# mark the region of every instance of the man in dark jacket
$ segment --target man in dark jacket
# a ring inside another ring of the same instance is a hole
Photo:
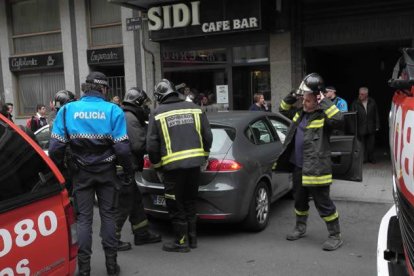
[[[304,78],[299,88],[299,93],[303,95],[303,107],[295,111],[292,124],[287,135],[280,155],[277,161],[276,170],[293,170],[293,176],[296,222],[293,232],[287,235],[287,239],[292,241],[301,238],[305,235],[309,210],[309,196],[312,196],[319,214],[326,223],[329,234],[329,239],[323,243],[322,248],[329,251],[335,250],[341,246],[343,242],[341,238],[338,212],[329,195],[332,181],[332,169],[329,139],[330,133],[333,129],[342,127],[343,121],[342,113],[331,101],[323,96],[324,87],[322,78],[317,73],[312,73]],[[292,108],[298,97],[290,93],[282,102],[280,106],[280,112],[287,116],[293,114]]]
[[[121,186],[120,195],[116,222],[117,224],[117,229],[116,233],[118,241],[118,251],[123,251],[131,249],[131,243],[120,241],[122,228],[128,216],[131,224],[131,228],[134,235],[134,245],[140,245],[150,243],[161,242],[161,236],[150,232],[148,228],[148,222],[142,201],[142,196],[135,182],[133,185]],[[144,90],[134,87],[126,92],[123,102],[123,108],[125,115],[127,126],[127,131],[130,143],[132,155],[132,163],[134,171],[142,172],[144,160],[143,159],[146,152],[146,139],[147,131],[148,111],[143,107],[149,100]]]
[[[156,85],[154,95],[160,104],[150,117],[147,139],[147,150],[151,162],[158,173],[165,187],[164,194],[169,212],[171,217],[175,235],[175,241],[164,244],[163,250],[171,252],[188,252],[192,248],[197,248],[196,231],[196,201],[199,184],[200,168],[207,160],[212,143],[212,133],[206,116],[198,106],[192,103],[181,100],[172,83],[165,79]]]
[[[359,90],[359,95],[358,99],[353,102],[351,108],[352,111],[357,111],[358,125],[358,137],[363,145],[364,151],[364,162],[368,162],[375,163],[374,153],[375,147],[375,133],[379,130],[380,126],[378,110],[375,100],[369,97],[368,96],[369,91],[367,87],[361,87]]]

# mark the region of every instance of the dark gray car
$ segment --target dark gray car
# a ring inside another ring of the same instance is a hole
[[[197,205],[199,219],[203,220],[233,222],[244,221],[247,228],[258,231],[265,228],[269,218],[270,204],[290,191],[292,187],[291,177],[290,173],[276,173],[272,168],[282,147],[282,144],[291,120],[279,114],[262,112],[234,111],[222,113],[208,113],[213,135],[213,143],[207,166],[202,172]],[[151,167],[147,158],[142,175],[137,175],[137,182],[143,195],[146,211],[152,215],[164,216],[168,214],[165,203],[163,185],[159,182],[155,172]]]

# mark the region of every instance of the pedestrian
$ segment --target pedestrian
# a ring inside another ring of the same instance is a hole
[[[36,107],[36,114],[27,120],[26,123],[27,127],[34,133],[37,130],[48,124],[48,122],[46,116],[46,106],[43,104],[38,104]]]
[[[91,268],[90,264],[92,241],[92,231],[94,196],[97,195],[101,224],[100,234],[105,255],[107,275],[118,275],[120,270],[117,260],[117,252],[116,225],[115,221],[117,198],[115,191],[116,186],[120,185],[120,181],[116,174],[116,163],[121,165],[125,173],[123,185],[133,185],[133,173],[131,161],[130,147],[127,134],[125,117],[121,108],[114,104],[107,102],[105,98],[109,88],[106,76],[99,72],[92,72],[86,77],[85,93],[79,100],[66,104],[59,111],[54,122],[49,149],[49,155],[58,166],[62,166],[66,146],[68,143],[71,149],[76,170],[73,175],[74,197],[74,202],[77,212],[77,229],[79,249],[78,254],[78,266],[80,275],[90,275]]]
[[[119,106],[121,105],[120,98],[119,96],[114,96],[111,101],[113,103]]]
[[[136,185],[131,185],[127,186],[123,186],[120,191],[120,196],[116,222],[117,226],[116,234],[118,241],[118,251],[131,250],[131,243],[121,241],[121,230],[128,216],[131,224],[132,232],[134,236],[134,244],[137,245],[160,242],[162,237],[158,234],[152,233],[149,229],[149,224],[144,209],[141,193]],[[146,152],[146,143],[148,112],[143,106],[147,105],[151,102],[144,91],[138,88],[134,87],[126,92],[124,99],[122,103],[127,125],[127,131],[130,143],[132,155],[132,164],[134,172],[142,172],[144,163],[144,156]]]
[[[249,108],[250,111],[269,111],[268,107],[265,101],[264,96],[262,93],[255,93],[253,99],[254,97],[254,102]]]
[[[332,251],[340,247],[343,242],[341,238],[338,212],[330,196],[330,185],[332,181],[332,167],[329,140],[329,134],[332,129],[341,127],[343,123],[343,115],[336,106],[321,93],[324,91],[323,80],[317,73],[312,73],[304,78],[299,88],[299,94],[303,94],[303,107],[295,111],[292,123],[290,127],[277,162],[276,170],[286,170],[293,171],[293,190],[295,202],[296,224],[293,232],[287,235],[287,240],[293,241],[305,236],[309,209],[309,195],[313,198],[315,205],[321,217],[326,223],[329,234],[329,238],[322,245],[323,250]],[[281,103],[280,112],[287,116],[292,113],[290,109],[297,100],[296,94],[289,93]]]
[[[6,104],[8,109],[7,110],[7,116],[8,114],[7,118],[11,121],[13,122],[13,111],[14,107],[13,103],[9,103],[11,102],[7,103]]]
[[[200,167],[206,163],[212,143],[212,134],[206,114],[196,104],[181,100],[172,83],[164,79],[155,86],[154,94],[159,105],[150,117],[147,138],[147,151],[151,162],[165,188],[164,194],[168,210],[171,218],[175,236],[174,241],[163,244],[163,250],[171,252],[189,252],[191,248],[197,248],[196,223],[196,202],[199,184]]]
[[[346,100],[343,99],[336,95],[336,88],[332,86],[328,86],[324,89],[326,90],[325,96],[333,102],[341,112],[348,112],[348,106]]]
[[[374,156],[375,146],[375,135],[378,130],[379,132],[380,124],[377,105],[374,99],[368,96],[369,92],[368,87],[359,87],[359,97],[352,103],[351,110],[357,112],[357,131],[359,141],[362,143],[364,155],[364,162],[369,162],[373,164],[377,161]]]

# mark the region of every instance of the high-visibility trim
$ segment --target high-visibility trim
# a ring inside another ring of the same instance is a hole
[[[296,215],[299,216],[308,216],[309,215],[309,211],[300,211],[296,209],[294,210]]]
[[[155,120],[160,120],[160,119],[168,117],[173,115],[190,114],[201,114],[202,112],[202,110],[200,109],[178,109],[180,110],[175,110],[162,113],[155,116]]]
[[[185,243],[185,236],[184,234],[180,240],[179,241],[180,246],[181,245]]]
[[[165,193],[164,195],[165,199],[169,199],[176,200],[175,195],[173,194],[169,194]]]
[[[193,157],[208,156],[209,153],[204,151],[204,149],[200,148],[195,148],[197,149],[193,149],[176,152],[166,156],[162,157],[162,164],[163,166],[172,162]]]
[[[335,212],[335,213],[331,215],[326,217],[322,217],[324,221],[329,222],[330,222],[339,218],[339,216],[338,212]]]
[[[292,120],[294,121],[292,122],[296,122],[299,117],[300,117],[299,113],[296,113]]]
[[[321,128],[325,125],[324,124],[325,119],[323,117],[323,119],[311,121],[309,125],[306,127],[307,129],[314,128]]]
[[[165,117],[160,120],[162,130],[165,143],[167,152],[167,156],[168,155],[172,153],[171,144],[171,140],[169,134],[167,125]]]
[[[287,103],[283,100],[282,101],[280,104],[281,109],[285,110],[289,110],[290,109],[292,105]]]
[[[199,137],[201,148],[204,148],[203,143],[201,132],[201,128],[200,115],[198,114],[194,114],[195,124],[196,130]]]
[[[338,108],[334,105],[331,106],[331,107],[324,111],[328,118],[329,118],[333,117],[336,113],[340,112]]]
[[[159,168],[163,165],[162,164],[160,161],[159,163],[153,164],[152,164],[154,168]]]
[[[142,228],[148,225],[148,221],[146,218],[145,220],[137,224],[132,225],[132,231],[134,231],[138,229]]]
[[[309,176],[303,175],[302,178],[302,184],[305,185],[310,185],[327,184],[332,183],[332,174],[327,174],[329,175],[315,176]]]

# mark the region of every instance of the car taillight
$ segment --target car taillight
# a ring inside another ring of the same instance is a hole
[[[226,160],[228,159],[220,160],[214,159],[210,159],[208,160],[208,164],[206,170],[206,171],[215,172],[223,172],[236,171],[241,169],[242,167],[242,165],[236,161],[234,160]]]
[[[151,166],[152,165],[150,161],[148,156],[144,156],[144,164],[143,168],[145,169],[149,169]]]
[[[75,215],[73,206],[69,203],[65,208],[65,212],[67,224],[69,240],[69,253],[70,259],[72,259],[76,258],[78,250],[77,239],[77,227]]]

